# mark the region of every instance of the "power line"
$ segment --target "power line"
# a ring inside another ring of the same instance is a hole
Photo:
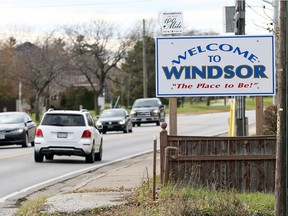
[[[266,17],[264,16],[262,16],[264,15],[258,12],[253,8],[254,6],[253,7],[250,5],[246,3],[244,4],[256,14],[260,17],[264,18],[262,19],[267,19],[267,17],[270,18],[265,12]],[[263,9],[263,6],[262,7]]]
[[[107,2],[89,3],[80,3],[70,4],[56,4],[38,5],[32,5],[14,6],[1,6],[2,10],[4,8],[24,8],[45,8],[66,7],[78,7],[87,6],[104,5],[113,5],[118,4],[135,3],[139,3],[152,1],[154,0],[129,0],[127,1],[121,1]]]

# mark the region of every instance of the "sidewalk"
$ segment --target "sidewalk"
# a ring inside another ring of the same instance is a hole
[[[149,153],[137,157],[128,159],[111,165],[100,168],[96,170],[51,186],[25,197],[27,203],[28,202],[39,197],[48,196],[43,213],[66,212],[67,214],[80,212],[102,206],[108,206],[121,204],[127,202],[125,198],[133,193],[133,189],[140,185],[142,181],[153,177],[153,153]],[[12,204],[1,209],[0,210],[1,216],[11,216],[15,214],[18,209]],[[157,154],[156,174],[159,175],[159,154]]]
[[[91,209],[101,206],[108,206],[122,204],[126,202],[125,197],[128,197],[133,191],[133,189],[140,185],[142,181],[153,177],[153,154],[146,154],[139,157],[129,159],[118,164],[110,167],[111,170],[106,174],[95,176],[85,182],[82,182],[64,193],[60,193],[48,199],[46,204],[48,213],[52,213],[56,211],[71,213],[73,213]],[[158,155],[157,167],[159,167],[159,155]],[[94,174],[99,172],[100,170],[94,172]]]

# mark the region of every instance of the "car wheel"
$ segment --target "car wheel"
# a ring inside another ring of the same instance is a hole
[[[99,152],[95,153],[95,161],[101,161],[102,159],[102,155],[103,151],[102,146],[102,142],[101,142],[99,150]]]
[[[22,144],[22,147],[25,147],[23,148],[28,147],[29,139],[28,135],[26,133],[25,136],[25,140]]]
[[[156,125],[159,126],[160,126],[160,121],[156,122]]]
[[[93,148],[90,153],[85,157],[86,161],[86,163],[94,163],[95,159],[95,155],[94,150]]]
[[[33,140],[31,143],[31,146],[35,146],[35,142]]]
[[[132,127],[135,127],[135,123],[132,123]]]
[[[45,155],[46,160],[53,160],[54,156],[55,155]]]
[[[130,128],[129,133],[132,133],[133,132],[133,128],[131,126],[131,130]]]
[[[106,131],[102,131],[102,134],[106,134]]]
[[[141,125],[141,123],[137,123],[137,126],[140,127]]]
[[[35,162],[43,162],[44,156],[44,155],[39,152],[34,151],[34,158]]]

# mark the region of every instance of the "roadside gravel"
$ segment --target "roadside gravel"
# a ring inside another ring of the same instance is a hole
[[[148,178],[152,178],[153,172],[153,153],[148,153],[146,154],[103,167],[91,172],[83,174],[79,176],[48,187],[16,200],[8,200],[4,206],[0,206],[0,216],[14,216],[19,206],[31,201],[31,200],[46,196],[48,198],[45,204],[45,208],[41,211],[51,214],[56,212],[75,213],[95,208],[122,204],[127,202],[127,197],[129,197],[135,188],[140,185],[142,181]],[[156,173],[159,174],[159,154],[157,154],[157,168]]]

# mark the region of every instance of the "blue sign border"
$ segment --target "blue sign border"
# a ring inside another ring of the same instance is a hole
[[[156,53],[155,57],[156,67],[156,72],[155,76],[156,80],[156,96],[159,97],[173,97],[194,96],[268,96],[275,95],[275,43],[274,36],[272,35],[232,35],[230,36],[197,36],[165,37],[156,37],[155,42],[155,49]],[[203,94],[199,93],[179,94],[160,94],[159,91],[159,80],[158,61],[159,63],[158,56],[158,44],[160,40],[181,40],[188,39],[186,40],[195,39],[200,39],[221,38],[260,38],[263,37],[267,38],[268,37],[272,39],[272,54],[271,52],[272,58],[272,92],[265,92],[257,93],[253,92],[249,93],[225,93],[207,93]]]

